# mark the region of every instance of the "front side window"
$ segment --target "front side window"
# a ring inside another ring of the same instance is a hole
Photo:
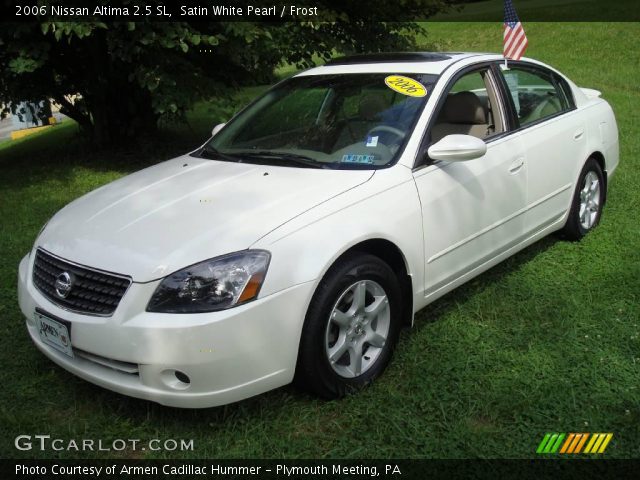
[[[551,72],[547,72],[514,66],[502,71],[507,87],[512,98],[518,120],[521,126],[529,125],[569,110],[569,102],[564,92],[555,80]]]
[[[382,73],[324,75],[295,77],[275,87],[242,112],[218,133],[201,151],[213,158],[263,164],[281,164],[327,168],[378,168],[395,162],[411,133],[416,122],[437,79],[436,75],[416,74],[397,74],[418,84],[418,90],[394,79],[390,80],[391,75]]]
[[[504,120],[498,98],[493,75],[488,68],[467,72],[456,80],[447,93],[431,128],[431,143],[436,143],[447,135],[456,134],[462,134],[484,139],[503,132],[505,128]]]

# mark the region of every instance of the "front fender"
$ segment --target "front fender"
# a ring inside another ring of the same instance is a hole
[[[396,245],[404,256],[408,274],[413,277],[414,295],[424,285],[423,238],[421,209],[414,180],[409,169],[400,165],[377,172],[370,181],[355,188],[288,222],[254,244],[251,248],[261,248],[271,252],[272,260],[260,296],[271,294],[291,286],[311,281],[318,283],[334,262],[345,252],[359,243],[373,239],[384,239]]]

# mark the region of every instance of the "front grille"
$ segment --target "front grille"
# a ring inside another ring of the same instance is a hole
[[[96,315],[107,316],[113,313],[131,283],[131,279],[124,276],[95,270],[73,264],[52,255],[38,248],[36,254],[33,271],[33,282],[40,292],[54,303],[64,308],[75,312]],[[56,279],[65,272],[72,276],[72,286],[65,299],[57,293],[55,286]]]

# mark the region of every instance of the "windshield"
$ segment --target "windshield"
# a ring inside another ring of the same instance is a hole
[[[435,75],[409,74],[368,73],[362,74],[320,75],[295,77],[279,84],[239,114],[198,152],[201,156],[220,160],[292,166],[324,168],[379,168],[394,163],[408,139],[437,78]]]

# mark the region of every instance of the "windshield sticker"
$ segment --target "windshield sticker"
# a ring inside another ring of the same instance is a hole
[[[360,155],[362,154],[345,154],[342,158],[342,162],[344,163],[373,164],[374,159],[374,155],[366,154]]]
[[[376,147],[378,143],[378,136],[368,136],[366,142],[365,146],[368,147]]]
[[[410,78],[398,75],[386,76],[385,81],[386,85],[391,89],[401,94],[413,97],[423,97],[427,95],[426,87],[419,82]]]

